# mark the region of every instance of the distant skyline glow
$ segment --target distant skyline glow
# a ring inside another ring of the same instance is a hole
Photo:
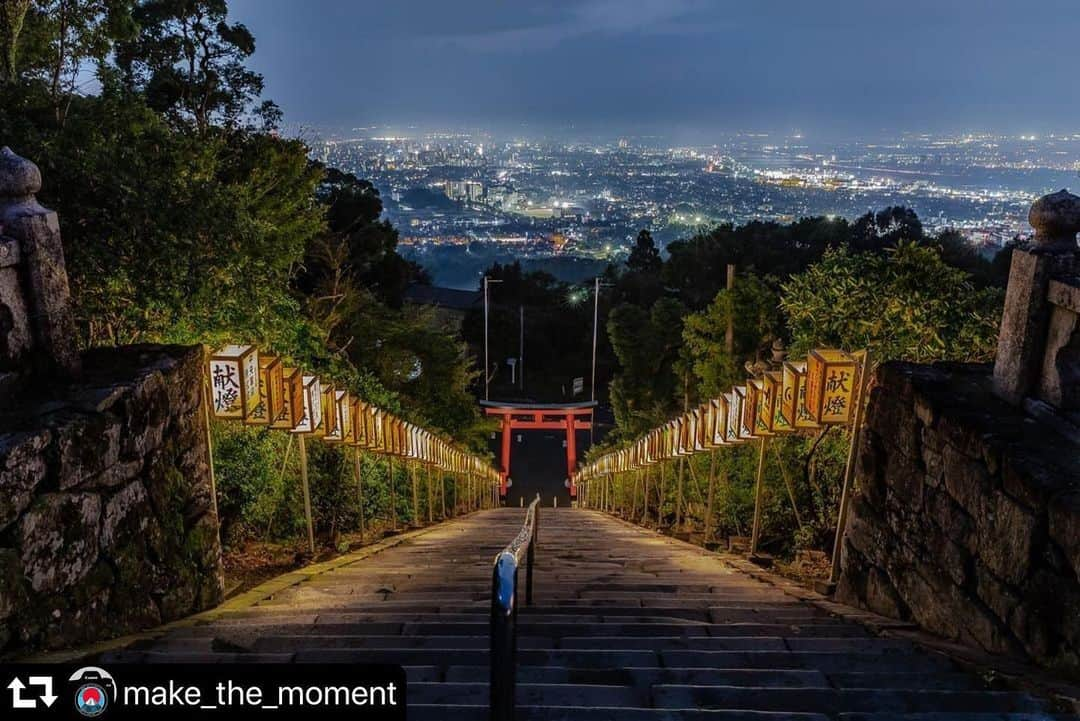
[[[496,0],[411,0],[357,3],[340,0],[231,0],[231,18],[249,25],[258,43],[252,66],[267,77],[266,96],[280,104],[289,124],[470,129],[566,137],[624,134],[657,135],[676,141],[706,141],[710,133],[738,130],[804,133],[810,138],[870,137],[905,132],[989,131],[1014,134],[1080,133],[1080,95],[1074,91],[1080,14],[1074,0],[1045,0],[1036,8],[1018,0],[907,0],[903,3],[860,0],[573,0],[518,1]]]

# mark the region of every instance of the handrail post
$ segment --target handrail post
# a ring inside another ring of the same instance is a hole
[[[490,707],[491,721],[513,721],[515,704],[516,660],[516,602],[511,601],[512,606],[509,612],[500,607],[497,594],[493,594],[491,611],[490,638]],[[493,571],[493,588],[499,587],[499,569],[497,565]],[[516,568],[514,574],[514,582],[516,586]]]
[[[529,546],[527,551],[526,582],[526,605],[531,606],[533,603],[533,573],[535,554],[535,548],[537,540],[539,510],[540,504],[536,503],[533,512],[533,523],[531,536]]]
[[[489,691],[490,721],[514,721],[517,660],[517,642],[516,628],[518,607],[518,573],[524,552],[526,567],[525,603],[532,605],[533,576],[540,498],[539,493],[528,509],[524,525],[510,545],[496,556],[492,573],[492,596],[490,614]]]

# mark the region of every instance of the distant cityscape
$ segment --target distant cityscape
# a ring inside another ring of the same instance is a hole
[[[1045,192],[1078,185],[1080,134],[1014,137],[984,134],[952,136],[908,135],[882,141],[816,145],[798,134],[730,133],[709,146],[669,147],[652,138],[620,138],[604,144],[509,140],[479,134],[439,133],[404,134],[369,128],[321,133],[312,150],[318,159],[372,181],[382,194],[386,216],[401,232],[399,252],[425,266],[439,285],[475,289],[483,269],[495,261],[521,260],[528,268],[542,268],[568,281],[589,277],[609,263],[623,261],[638,230],[648,228],[662,245],[724,223],[741,224],[754,220],[788,223],[807,216],[841,216],[850,219],[893,204],[914,208],[929,233],[954,228],[989,256],[1014,237],[1030,233],[1026,215],[1031,202]]]

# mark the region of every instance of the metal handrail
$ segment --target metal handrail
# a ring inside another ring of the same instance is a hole
[[[516,662],[517,640],[516,626],[517,618],[517,573],[524,555],[526,566],[525,605],[532,605],[533,569],[538,529],[538,510],[541,497],[538,493],[536,497],[529,505],[523,526],[512,542],[495,557],[493,566],[490,629],[490,713],[492,721],[513,721],[515,708]]]

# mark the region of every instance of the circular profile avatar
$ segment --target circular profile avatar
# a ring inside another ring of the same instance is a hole
[[[115,698],[117,688],[113,677],[103,669],[96,667],[86,667],[77,670],[68,681],[79,684],[75,696],[75,707],[82,716],[90,718],[100,716],[106,709],[110,700],[110,693]]]

